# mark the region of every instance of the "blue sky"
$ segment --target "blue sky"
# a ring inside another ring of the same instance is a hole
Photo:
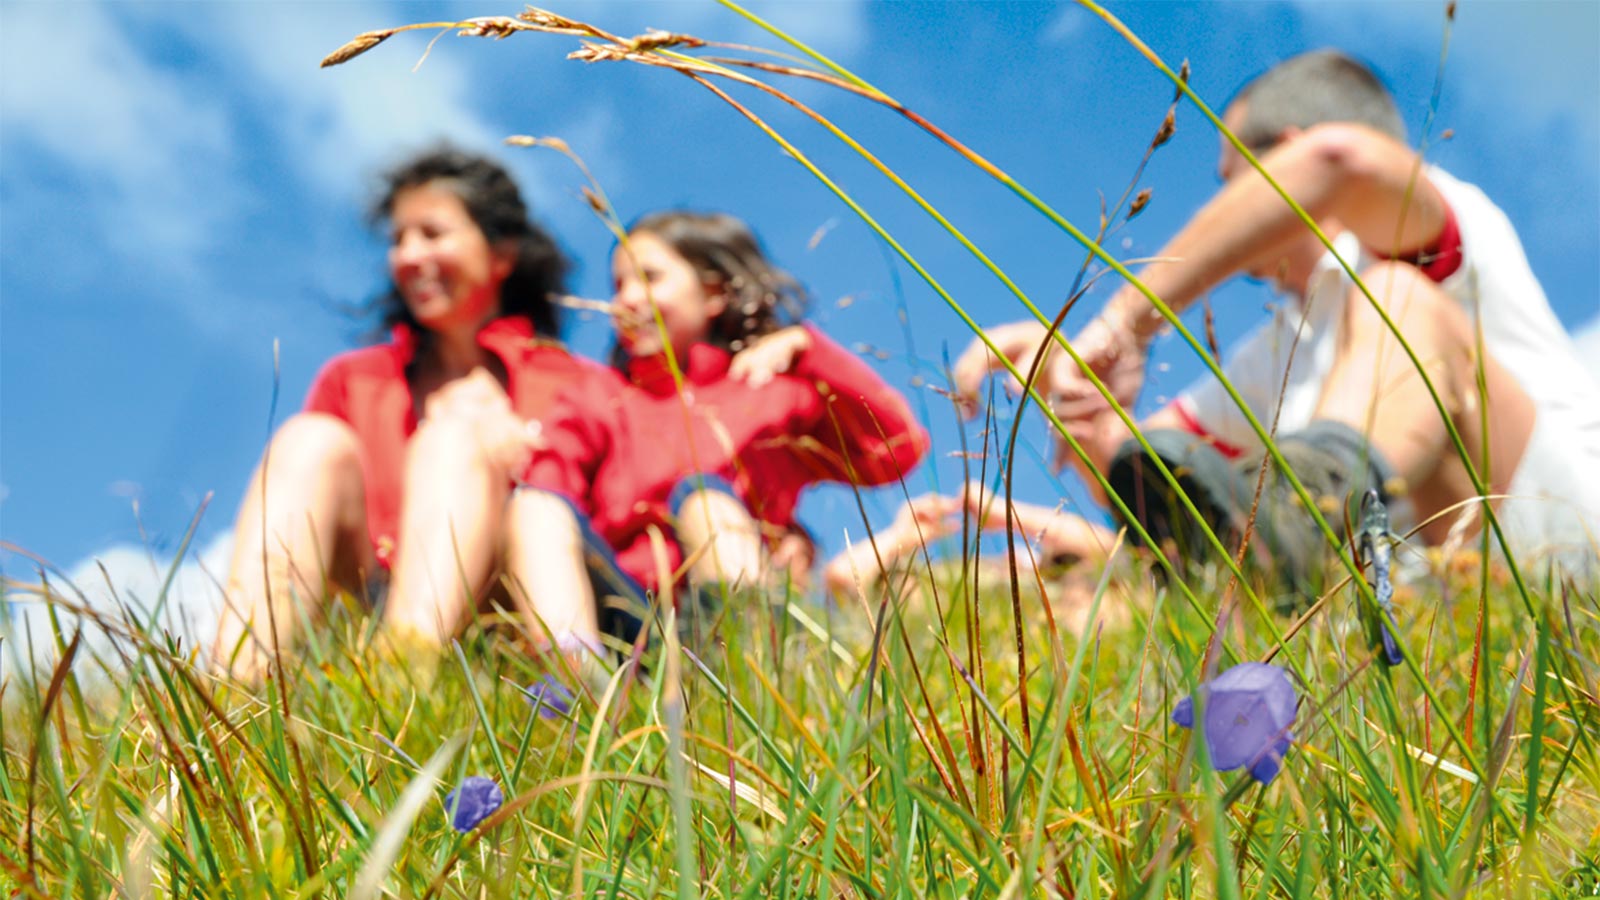
[[[197,542],[212,568],[220,567],[233,513],[268,432],[277,341],[281,376],[276,422],[297,408],[319,363],[354,342],[365,326],[347,311],[381,286],[383,246],[361,221],[375,173],[386,163],[440,137],[497,153],[514,168],[541,216],[579,264],[574,289],[603,297],[610,240],[579,197],[579,174],[555,153],[497,147],[505,134],[559,135],[584,156],[624,217],[680,204],[729,210],[750,219],[774,256],[813,289],[816,319],[846,344],[876,348],[884,374],[928,409],[935,459],[912,479],[913,492],[958,483],[961,436],[980,437],[914,376],[938,383],[942,354],[956,355],[971,337],[925,284],[885,252],[850,211],[727,106],[678,74],[628,64],[567,62],[573,38],[524,34],[501,42],[445,37],[413,72],[430,34],[402,35],[350,64],[322,72],[316,61],[360,31],[417,21],[517,12],[518,3],[47,4],[0,2],[0,537],[72,570],[114,549],[146,570],[168,557],[205,496],[212,495]],[[756,8],[977,148],[1086,230],[1095,225],[1100,195],[1119,196],[1171,99],[1171,86],[1108,27],[1074,5],[839,2],[761,4]],[[1600,309],[1600,5],[1574,2],[1462,3],[1449,45],[1433,136],[1430,158],[1483,187],[1512,217],[1562,322],[1580,331]],[[1218,105],[1244,80],[1289,53],[1332,44],[1375,62],[1395,92],[1417,141],[1440,68],[1443,3],[1116,3],[1110,7],[1171,63],[1189,57],[1198,94]],[[923,134],[881,108],[812,84],[796,92],[868,144],[974,238],[1042,305],[1059,305],[1084,254],[1069,238]],[[814,158],[901,238],[981,323],[1017,319],[1015,301],[896,190],[817,127],[768,99],[736,92]],[[1110,241],[1120,256],[1151,254],[1215,188],[1216,133],[1185,105],[1175,139],[1157,154],[1141,184],[1154,190],[1151,207]],[[713,4],[553,3],[551,9],[630,35],[654,27],[771,46],[775,41]],[[827,549],[860,532],[849,496],[821,491],[803,509]],[[1264,288],[1240,282],[1214,295],[1224,341],[1244,329],[1271,298]],[[1027,425],[1018,492],[1048,504],[1064,494],[1037,462],[1046,434],[1038,420]],[[1146,403],[1177,392],[1198,368],[1184,350],[1163,346]],[[572,344],[594,355],[607,344],[603,321],[573,322]],[[0,553],[7,575],[24,576],[28,562]],[[869,505],[880,522],[897,502],[891,493]]]

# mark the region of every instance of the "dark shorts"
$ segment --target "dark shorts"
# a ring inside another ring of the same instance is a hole
[[[582,513],[570,499],[552,492],[571,510],[579,528],[583,547],[584,564],[597,607],[598,623],[602,631],[629,645],[637,641],[652,608],[652,599],[643,586],[619,566],[613,549],[605,539],[595,531],[589,517]]]
[[[626,644],[635,644],[654,613],[654,598],[640,583],[620,567],[613,548],[594,528],[590,518],[583,514],[570,499],[553,492],[571,510],[579,528],[583,547],[585,567],[597,607],[599,625],[603,632]],[[710,491],[724,493],[737,499],[737,494],[727,481],[717,476],[696,474],[682,478],[670,493],[668,504],[674,519],[679,515],[682,505],[697,491]]]

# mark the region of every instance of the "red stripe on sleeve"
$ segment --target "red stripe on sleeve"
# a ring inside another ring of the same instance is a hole
[[[1447,204],[1445,208],[1445,221],[1438,236],[1427,246],[1413,253],[1389,257],[1394,260],[1409,263],[1416,266],[1435,283],[1441,282],[1460,269],[1463,258],[1459,225],[1453,210]]]
[[[1221,440],[1207,430],[1183,402],[1173,402],[1170,407],[1176,414],[1184,430],[1207,441],[1225,457],[1231,460],[1239,458],[1243,455],[1243,450]]]

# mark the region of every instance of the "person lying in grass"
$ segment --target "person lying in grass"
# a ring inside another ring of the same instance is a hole
[[[560,292],[568,264],[548,233],[532,222],[517,186],[505,169],[492,160],[444,148],[412,158],[389,173],[372,218],[389,226],[389,288],[379,301],[392,336],[388,342],[338,355],[317,374],[303,410],[286,421],[273,438],[239,509],[223,613],[211,656],[214,667],[248,680],[261,676],[277,644],[286,644],[336,588],[364,598],[386,594],[384,624],[438,646],[462,626],[497,565],[513,478],[525,462],[532,437],[527,425],[549,409],[560,387],[602,367],[570,354],[556,339],[560,321],[549,297]]]
[[[602,648],[602,632],[629,644],[638,638],[649,598],[687,581],[701,584],[756,585],[771,572],[771,550],[792,553],[798,528],[794,513],[803,489],[824,480],[871,486],[901,479],[922,458],[930,442],[902,397],[861,361],[811,325],[783,324],[801,308],[802,286],[769,261],[745,223],[726,214],[670,211],[639,219],[612,260],[618,371],[572,385],[545,421],[540,444],[512,500],[509,554],[513,582],[538,633],[569,655]]]
[[[1246,85],[1226,107],[1224,122],[1333,241],[1331,253],[1225,137],[1218,167],[1225,185],[1137,275],[1150,290],[1179,312],[1224,280],[1242,273],[1273,284],[1291,300],[1231,353],[1224,370],[1258,421],[1275,429],[1281,454],[1337,528],[1347,498],[1372,486],[1396,511],[1399,526],[1418,525],[1423,539],[1436,544],[1491,502],[1519,552],[1544,552],[1580,568],[1593,568],[1600,525],[1600,482],[1573,475],[1600,469],[1600,392],[1553,313],[1507,218],[1480,191],[1419,158],[1408,146],[1394,100],[1369,68],[1341,53],[1324,50],[1287,60]],[[1232,553],[1250,521],[1265,448],[1220,383],[1208,378],[1139,424],[1149,443]],[[1051,349],[1037,386],[1131,512],[1159,540],[1171,538],[1186,559],[1208,557],[1211,551],[1141,448],[1071,357]],[[1125,284],[1071,344],[1121,405],[1131,407],[1142,387],[1149,346],[1165,323],[1141,292]],[[1256,542],[1297,595],[1313,590],[1327,550],[1323,535],[1274,467],[1253,517]],[[1025,371],[1047,337],[1045,327],[1026,321],[988,331],[999,350]],[[955,367],[957,391],[975,403],[981,381],[999,361],[975,341]],[[1486,487],[1481,496],[1454,446],[1422,375],[1430,380]],[[1391,318],[1422,366],[1409,359],[1379,312]],[[1347,264],[1372,294],[1372,303],[1346,272]]]

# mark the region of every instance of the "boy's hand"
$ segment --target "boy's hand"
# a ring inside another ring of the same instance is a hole
[[[759,388],[771,382],[776,376],[791,371],[797,357],[811,346],[811,334],[800,326],[790,326],[759,338],[733,356],[729,372],[731,377],[746,382],[751,388]]]
[[[978,338],[974,338],[956,362],[953,371],[955,392],[965,414],[970,418],[980,410],[980,388],[990,372],[1004,369],[1003,362]],[[1033,360],[1047,334],[1047,327],[1035,321],[1022,321],[985,329],[985,333],[998,351],[1025,377],[1032,365]],[[1036,386],[1043,396],[1049,396],[1051,368],[1048,364],[1041,367],[1037,377]],[[1021,394],[1021,383],[1007,373],[1004,387],[1010,396]],[[1047,361],[1059,358],[1046,347]]]
[[[1148,355],[1147,342],[1108,309],[1094,320],[1072,341],[1072,345],[1083,361],[1101,380],[1117,403],[1130,411],[1142,387]],[[1111,412],[1111,407],[1090,380],[1070,357],[1062,353],[1049,361],[1052,406],[1058,418],[1067,423],[1092,420]]]

